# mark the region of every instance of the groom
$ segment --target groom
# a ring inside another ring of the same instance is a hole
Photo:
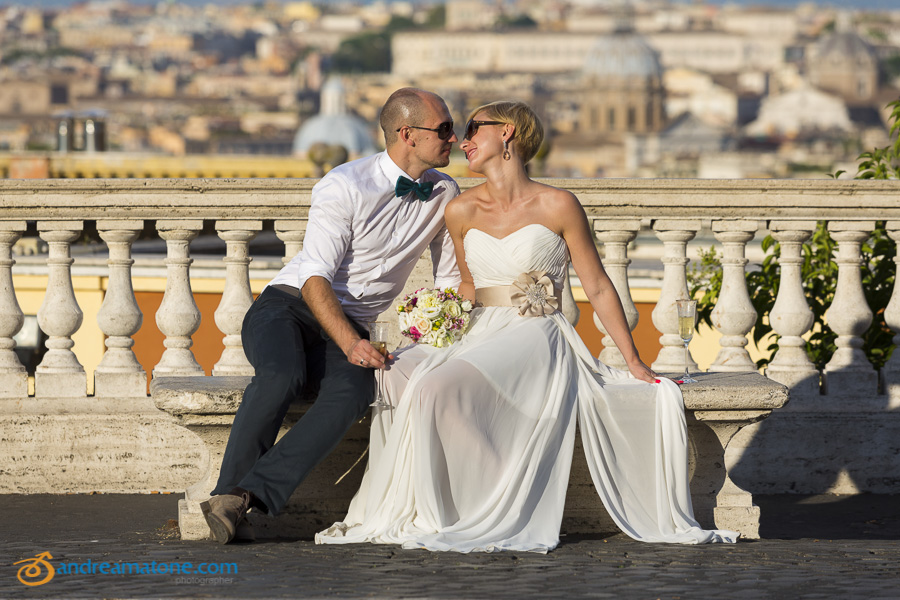
[[[384,357],[367,341],[366,324],[388,308],[400,292],[418,259],[430,245],[436,287],[458,286],[459,278],[452,241],[444,224],[444,207],[460,190],[453,180],[433,169],[448,166],[452,144],[457,141],[446,103],[434,93],[407,87],[393,93],[383,107],[380,119],[387,147],[384,152],[344,164],[330,171],[313,189],[303,250],[269,283],[245,315],[242,331],[244,350],[255,371],[235,417],[223,459],[220,476],[211,500],[200,505],[212,533],[219,543],[253,538],[244,514],[251,507],[276,515],[282,510],[294,490],[320,461],[336,447],[352,423],[363,416],[374,395],[373,369],[384,368]],[[276,444],[275,439],[290,404],[306,390],[318,391],[314,405]]]

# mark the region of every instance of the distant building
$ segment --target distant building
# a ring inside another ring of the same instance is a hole
[[[664,102],[665,94],[662,78],[662,69],[656,53],[640,35],[628,30],[621,30],[612,34],[599,37],[584,59],[580,113],[580,131],[586,135],[634,132],[641,133],[661,130],[664,123]]]
[[[757,119],[746,126],[745,134],[751,137],[768,138],[766,137],[788,138],[807,137],[815,135],[849,133],[854,130],[846,105],[840,98],[816,89],[809,85],[805,85],[796,90],[764,99]]]
[[[840,19],[836,32],[824,36],[814,47],[808,62],[809,78],[811,83],[818,88],[834,93],[850,103],[866,102],[872,100],[878,92],[879,65],[874,50],[858,35],[849,29],[845,19]]]
[[[305,157],[313,145],[319,143],[336,146],[343,146],[351,159],[375,152],[375,145],[370,127],[367,123],[347,110],[345,94],[345,89],[339,77],[330,77],[321,90],[321,106],[319,114],[309,119],[299,129],[293,141],[293,154]]]

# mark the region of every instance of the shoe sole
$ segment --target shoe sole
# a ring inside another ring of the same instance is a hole
[[[208,502],[202,502],[200,505],[202,513],[210,529],[211,534],[216,541],[221,544],[228,544],[234,537],[234,532],[229,531],[226,523],[211,512],[211,508]]]

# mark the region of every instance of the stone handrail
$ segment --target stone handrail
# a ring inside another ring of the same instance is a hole
[[[578,197],[590,217],[609,219],[658,219],[662,218],[828,220],[900,219],[900,191],[894,181],[856,180],[711,180],[682,179],[541,179],[547,184],[570,190]],[[152,179],[0,180],[0,219],[56,220],[65,219],[159,219],[162,211],[168,219],[249,219],[302,218],[306,216],[315,179],[201,179]],[[482,182],[479,178],[457,179],[462,189],[466,189]]]
[[[26,377],[12,351],[12,339],[23,321],[11,282],[11,246],[26,230],[26,220],[36,221],[39,234],[48,247],[48,292],[37,318],[48,338],[48,351],[36,374],[36,396],[84,396],[86,374],[71,349],[71,336],[82,326],[83,316],[72,291],[70,245],[79,238],[86,222],[92,220],[109,249],[110,286],[98,319],[109,349],[95,375],[97,395],[143,395],[144,375],[134,358],[131,338],[143,322],[130,284],[131,244],[149,220],[167,244],[167,290],[155,320],[166,337],[166,351],[153,373],[160,376],[202,373],[190,350],[190,337],[199,325],[200,314],[193,302],[190,284],[190,243],[210,221],[227,245],[225,293],[215,319],[227,346],[213,374],[244,375],[251,373],[240,344],[240,320],[251,300],[248,284],[248,246],[266,222],[272,223],[288,258],[301,249],[314,179],[202,179],[126,180],[0,180],[0,281],[10,283],[0,288],[0,384],[0,396],[19,397]],[[677,371],[684,363],[674,315],[674,301],[687,295],[685,272],[687,243],[703,229],[711,230],[723,248],[724,286],[712,318],[721,335],[721,349],[710,371],[755,371],[745,347],[756,316],[742,278],[746,267],[745,247],[762,229],[770,230],[783,247],[780,293],[770,319],[781,338],[781,347],[767,374],[800,394],[818,394],[820,377],[804,353],[802,336],[810,330],[811,314],[800,289],[799,246],[813,231],[817,220],[826,220],[840,245],[838,290],[828,320],[838,337],[838,350],[822,376],[824,392],[843,396],[861,387],[877,392],[880,378],[860,351],[861,335],[873,317],[864,303],[858,269],[861,245],[878,220],[887,220],[890,235],[900,239],[900,189],[893,181],[777,180],[547,179],[547,183],[573,191],[581,201],[604,248],[606,265],[621,297],[632,328],[637,314],[628,286],[628,244],[642,230],[651,230],[664,245],[662,292],[652,317],[663,347],[652,366],[659,371]],[[610,364],[621,366],[623,360],[611,343],[601,357]],[[888,323],[900,325],[900,298],[887,310]],[[900,369],[900,355],[882,373],[888,383]],[[481,179],[461,179],[463,189],[479,184]]]

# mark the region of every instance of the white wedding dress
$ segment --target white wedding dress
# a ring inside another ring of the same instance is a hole
[[[557,311],[543,317],[522,317],[514,306],[475,308],[468,333],[457,343],[443,350],[415,345],[401,352],[384,379],[388,399],[396,408],[374,414],[368,468],[345,520],[316,535],[316,543],[391,543],[405,547],[464,552],[508,550],[546,552],[557,546],[573,452],[576,418],[580,420],[583,442],[594,485],[613,520],[628,535],[640,541],[681,543],[734,542],[740,534],[731,531],[702,530],[694,519],[688,485],[687,437],[682,395],[676,384],[664,378],[660,384],[643,383],[594,359],[570,323]],[[467,263],[477,288],[508,285],[524,272],[545,271],[560,289],[569,263],[565,240],[544,226],[534,223],[500,239],[471,228],[464,239]]]

